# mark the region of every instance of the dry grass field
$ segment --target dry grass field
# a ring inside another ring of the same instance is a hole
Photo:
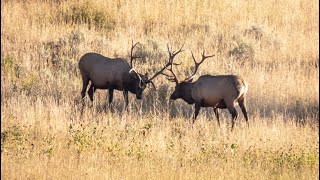
[[[57,1],[43,0],[3,0],[1,4],[1,178],[6,179],[319,179],[319,5],[318,1],[296,0],[273,1],[243,0],[236,1],[192,0],[132,0],[61,0]],[[134,95],[129,95],[129,112],[124,110],[124,102],[121,91],[115,92],[113,109],[106,106],[107,91],[97,90],[93,104],[86,98],[86,106],[81,117],[81,92],[82,83],[78,67],[79,58],[86,52],[96,52],[111,57],[129,57],[131,40],[142,43],[135,51],[144,58],[135,62],[135,67],[139,72],[152,74],[161,68],[167,59],[167,43],[177,50],[183,43],[185,51],[177,56],[176,61],[183,63],[175,69],[180,80],[190,74],[193,64],[189,48],[199,59],[202,49],[206,49],[207,54],[216,54],[213,58],[207,59],[200,67],[198,74],[236,74],[242,76],[249,84],[246,102],[249,117],[250,129],[246,126],[244,118],[237,106],[239,114],[234,131],[231,132],[231,115],[225,110],[220,110],[221,128],[217,123],[212,108],[202,108],[195,124],[191,122],[194,107],[180,100],[169,102],[169,96],[175,85],[161,76],[155,79],[157,91],[150,87],[144,91],[143,100],[136,100]]]

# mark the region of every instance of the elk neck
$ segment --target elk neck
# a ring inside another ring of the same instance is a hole
[[[195,83],[191,82],[182,82],[182,86],[181,90],[182,88],[181,97],[182,99],[189,104],[193,104],[194,103],[194,99],[192,97],[192,92],[193,84]]]

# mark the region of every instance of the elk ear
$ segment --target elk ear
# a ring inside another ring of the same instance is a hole
[[[145,76],[146,77],[148,77],[148,73],[146,71]]]

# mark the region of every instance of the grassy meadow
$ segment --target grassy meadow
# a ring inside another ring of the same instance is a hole
[[[1,7],[1,178],[6,179],[319,179],[319,1],[295,0],[273,1],[244,0],[234,1],[196,0],[151,0],[147,1],[139,0],[61,0],[57,1],[43,0],[3,0]],[[167,43],[176,51],[184,44],[185,51],[178,55],[174,61],[183,63],[174,69],[180,81],[192,73],[193,63],[189,49],[193,50],[198,61],[204,48],[207,54],[216,54],[213,58],[208,59],[201,65],[198,74],[238,74],[247,81],[249,87],[246,102],[250,126],[248,129],[239,107],[237,107],[239,116],[231,133],[231,116],[227,110],[220,110],[221,127],[217,123],[212,108],[202,108],[195,124],[191,123],[194,108],[181,100],[170,102],[169,97],[175,86],[161,75],[154,80],[158,91],[149,86],[144,92],[143,100],[136,100],[134,95],[129,93],[129,112],[125,111],[122,92],[115,91],[113,108],[106,107],[107,91],[96,90],[93,104],[88,99],[81,117],[81,94],[82,82],[78,68],[79,57],[88,52],[97,52],[109,57],[129,57],[131,40],[141,43],[135,51],[142,59],[135,61],[134,66],[138,72],[153,74],[163,66],[168,57]]]

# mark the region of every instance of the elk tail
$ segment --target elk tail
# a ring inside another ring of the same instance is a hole
[[[243,101],[245,97],[248,90],[248,83],[243,80],[242,79],[242,83],[238,84],[240,85],[240,88],[238,90],[239,94],[238,101]]]
[[[243,84],[244,82],[244,89],[245,87],[244,92],[246,94],[248,90],[248,83],[244,81]]]

